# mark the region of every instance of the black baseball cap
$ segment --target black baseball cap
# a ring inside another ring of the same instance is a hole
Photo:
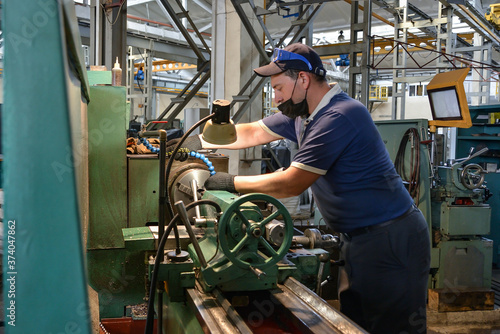
[[[254,69],[254,72],[261,77],[267,77],[281,73],[289,69],[311,72],[320,76],[325,77],[326,71],[318,54],[310,47],[301,43],[294,43],[283,49],[275,48],[270,64]]]

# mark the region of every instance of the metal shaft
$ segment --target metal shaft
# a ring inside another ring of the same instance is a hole
[[[193,198],[194,202],[198,201],[198,191],[197,193],[198,187],[196,179],[193,179],[191,182],[191,187],[193,194]],[[195,214],[197,219],[201,219],[200,209],[199,206],[195,206]]]
[[[175,206],[179,215],[185,226],[188,234],[192,243],[201,265],[204,269],[207,265],[207,263],[199,245],[199,244],[195,236],[188,218],[187,212],[183,202],[179,201],[175,203]]]

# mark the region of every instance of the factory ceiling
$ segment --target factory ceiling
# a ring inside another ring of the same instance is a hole
[[[165,9],[162,0],[127,0],[128,36],[153,40],[158,45],[162,44],[180,51],[189,50],[188,44]],[[330,58],[337,59],[338,54],[328,54],[328,47],[344,43],[348,45],[350,36],[351,14],[351,0],[338,0],[334,1],[325,1],[324,5],[315,18],[312,25],[313,34],[312,45],[320,47],[326,59]],[[239,1],[250,17],[254,18],[250,4],[254,5],[263,20],[270,35],[276,40],[282,37],[297,18],[297,12],[304,7],[299,4],[315,4],[320,1],[310,0],[265,1],[268,5],[266,9],[263,1],[249,1]],[[211,0],[176,0],[167,2],[176,12],[180,12],[179,5],[188,11],[192,24],[186,19],[182,20],[189,31],[195,26],[201,34],[210,48],[213,16]],[[408,29],[408,42],[417,46],[411,52],[411,63],[416,62],[416,67],[425,64],[429,70],[424,69],[417,71],[428,75],[435,71],[433,62],[427,64],[427,59],[435,57],[429,50],[433,49],[436,31],[434,27]],[[464,4],[473,9],[473,19],[468,19],[462,15],[453,17],[453,33],[458,34],[457,46],[472,46],[473,32],[477,31],[469,21],[475,21],[476,16],[484,21],[484,12],[493,1],[447,1],[455,7]],[[372,1],[372,17],[371,34],[390,38],[394,38],[394,23],[400,1],[388,0]],[[446,1],[426,0],[408,1],[408,19],[415,22],[431,21],[438,17],[439,5]],[[391,74],[393,65],[392,57],[384,55],[392,51],[385,48],[388,41],[379,39],[379,48],[371,50],[373,59],[370,63],[378,65],[377,74],[386,73]],[[167,60],[179,61],[183,59],[194,64],[196,59],[180,53],[177,60],[174,56]],[[491,39],[498,50],[500,50],[500,37],[490,24],[490,29],[495,37]],[[494,64],[500,60],[500,55],[497,50],[492,57]],[[174,54],[157,52],[158,58],[166,58],[165,54]],[[262,37],[262,29],[257,26],[256,33]],[[429,44],[423,49],[418,47],[423,43]],[[360,7],[367,1],[358,1]],[[465,56],[472,58],[472,52]],[[479,26],[484,26],[484,22],[480,22]],[[84,2],[89,0],[79,0]]]
[[[183,39],[175,25],[159,0],[128,0],[128,15],[129,33],[143,34],[150,37],[163,39],[168,43],[178,43],[183,44]],[[348,43],[351,20],[351,0],[340,1],[327,1],[314,20],[313,25],[313,46]],[[300,3],[314,3],[319,1],[291,1],[271,1],[272,5],[267,8],[259,7],[257,1],[253,2],[264,21],[267,30],[272,37],[279,40],[296,18],[301,7]],[[212,6],[211,1],[202,0],[178,1],[169,2],[178,12],[178,3],[188,11],[193,23],[210,45],[212,22]],[[372,1],[372,35],[379,35],[391,38],[394,34],[395,15],[398,11],[397,5],[400,1]],[[439,6],[441,2],[433,0],[408,1],[409,12],[408,19],[416,22],[426,19],[437,19]],[[458,42],[462,46],[471,46],[474,29],[464,20],[456,17],[452,27],[460,35]],[[410,39],[426,38],[426,40],[416,40],[417,46],[425,42],[430,45],[426,46],[431,50],[436,31],[434,27],[422,29],[413,28],[408,30]],[[448,1],[452,3],[465,3],[472,7],[476,16],[483,15],[491,1]],[[418,64],[425,64],[429,53],[426,49],[413,49],[415,60]],[[382,69],[391,67],[392,57],[388,57],[377,65]],[[380,59],[386,51],[383,44],[381,48],[377,48],[374,55]],[[242,5],[252,16],[250,4]],[[193,28],[187,20],[183,20],[189,30]],[[422,60],[418,51],[426,52]],[[366,1],[358,1],[361,6]],[[262,34],[259,27],[257,33]]]

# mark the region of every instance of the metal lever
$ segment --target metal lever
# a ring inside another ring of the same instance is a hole
[[[461,163],[462,164],[463,164],[468,161],[484,153],[490,149],[488,147],[484,147],[484,148],[478,151],[472,155],[467,156],[469,157],[463,159],[463,162],[462,159],[457,159],[456,161]],[[471,150],[473,149],[472,147]]]
[[[193,198],[194,202],[198,201],[198,187],[196,179],[193,179],[191,182],[191,189],[193,194]],[[195,214],[197,219],[201,219],[201,215],[199,206],[195,206]]]
[[[316,293],[319,297],[321,293],[321,286],[322,288],[321,281],[322,283],[322,278],[324,271],[325,264],[329,261],[329,254],[323,253],[319,255],[320,264],[319,267],[317,279]]]
[[[207,265],[207,263],[205,258],[202,252],[198,242],[195,236],[188,218],[187,212],[183,202],[179,201],[175,203],[175,206],[179,215],[185,226],[198,258],[201,265],[204,269]]]
[[[261,279],[261,276],[267,276],[267,274],[263,271],[259,269],[252,266],[249,266],[249,267],[252,271],[257,277],[259,279]]]

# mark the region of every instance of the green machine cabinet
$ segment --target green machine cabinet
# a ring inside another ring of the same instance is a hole
[[[144,226],[149,222],[158,222],[159,202],[159,162],[156,155],[128,155],[127,160],[128,176],[128,227],[139,227]]]
[[[467,157],[471,148],[478,150],[484,147],[489,147],[488,151],[470,162],[479,164],[488,172],[485,176],[486,185],[490,191],[492,196],[488,199],[487,203],[491,206],[491,220],[490,231],[488,238],[493,240],[493,255],[492,262],[496,267],[500,267],[500,175],[499,171],[500,165],[500,124],[488,124],[489,114],[500,112],[500,105],[484,105],[480,106],[469,106],[473,127],[466,129],[457,129],[456,152],[456,158]]]
[[[126,119],[127,115],[126,92],[125,87],[101,86],[90,86],[91,102],[88,107],[89,177],[89,229],[87,245],[89,249],[100,249],[123,248],[124,244],[121,229],[127,227],[127,184],[126,151],[125,145],[127,124]]]
[[[2,31],[5,35],[4,92],[4,109],[2,115],[3,136],[4,190],[5,201],[3,225],[3,308],[4,322],[2,330],[9,334],[40,333],[91,333],[91,326],[82,236],[86,223],[86,171],[85,130],[86,105],[89,100],[88,86],[74,1],[54,1],[2,0]]]
[[[439,270],[437,270],[434,278],[436,288],[443,288],[448,289],[456,287],[479,288],[491,287],[491,255],[492,241],[484,238],[473,238],[466,240],[452,240],[439,243],[440,265]]]
[[[145,292],[144,279],[146,266],[144,253],[138,253],[127,249],[122,230],[127,227],[127,169],[126,138],[128,106],[126,100],[126,92],[125,87],[101,86],[90,86],[91,102],[88,107],[89,182],[89,224],[87,246],[87,264],[89,283],[98,294],[99,298],[100,317],[105,319],[125,316],[125,305],[133,305],[142,303]],[[91,78],[94,73],[89,72]]]

